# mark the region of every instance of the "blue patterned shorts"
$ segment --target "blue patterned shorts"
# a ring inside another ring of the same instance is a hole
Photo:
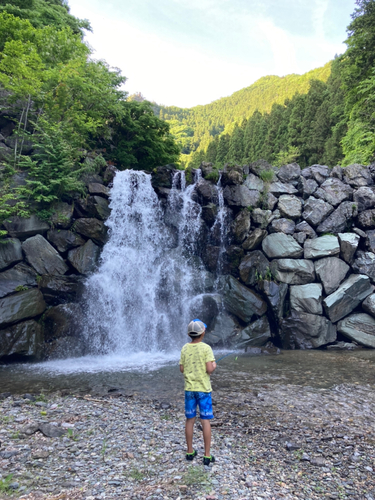
[[[190,419],[196,417],[196,409],[199,405],[200,419],[212,419],[214,418],[212,406],[211,393],[200,392],[190,391],[185,391],[185,415],[187,419]]]

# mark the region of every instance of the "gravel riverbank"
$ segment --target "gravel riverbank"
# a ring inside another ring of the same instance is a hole
[[[183,397],[170,401],[153,401],[138,395],[131,396],[116,392],[105,395],[64,395],[56,393],[40,397],[33,395],[3,397],[0,403],[0,498],[19,497],[29,500],[40,499],[196,499],[352,499],[375,500],[375,425],[374,421],[375,395],[372,386],[340,385],[325,390],[289,385],[270,385],[235,394],[224,391],[214,391],[213,452],[217,459],[216,464],[208,469],[202,465],[203,450],[201,432],[197,423],[195,444],[199,456],[192,464],[185,461]]]

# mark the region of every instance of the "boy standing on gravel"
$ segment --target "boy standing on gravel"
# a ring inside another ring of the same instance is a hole
[[[183,373],[185,381],[185,404],[186,426],[185,431],[187,446],[186,460],[192,460],[197,455],[197,451],[193,449],[193,432],[197,406],[199,406],[200,417],[203,430],[204,450],[203,464],[207,466],[216,461],[214,456],[210,454],[211,438],[211,426],[210,421],[213,417],[210,376],[216,368],[215,359],[212,350],[210,346],[202,342],[204,337],[207,326],[201,321],[197,319],[189,323],[188,328],[188,334],[191,338],[191,342],[184,345],[181,351],[180,362],[180,371]]]

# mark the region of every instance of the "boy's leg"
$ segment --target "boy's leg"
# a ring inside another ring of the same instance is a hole
[[[193,447],[193,431],[194,427],[195,417],[193,418],[186,419],[185,433],[187,446],[187,453],[189,454],[194,452]]]
[[[205,449],[204,456],[209,457],[210,457],[211,436],[211,427],[210,420],[205,419],[201,419],[201,424],[203,429],[204,449]]]

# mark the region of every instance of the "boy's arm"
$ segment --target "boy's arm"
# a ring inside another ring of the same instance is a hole
[[[210,361],[206,362],[206,371],[208,375],[211,375],[216,368],[216,362],[214,361]]]
[[[184,373],[184,367],[181,363],[179,366],[180,368],[180,372],[183,373]]]

